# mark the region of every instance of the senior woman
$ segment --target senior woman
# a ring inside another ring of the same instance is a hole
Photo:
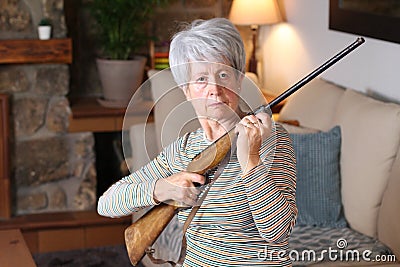
[[[245,51],[239,32],[229,20],[221,18],[206,20],[196,20],[174,36],[170,46],[170,59],[171,69],[175,80],[182,89],[188,101],[192,102],[201,126],[198,130],[186,134],[168,146],[154,159],[148,164],[112,185],[100,198],[98,204],[98,213],[104,216],[116,217],[130,214],[140,208],[165,202],[174,201],[188,207],[179,211],[179,221],[184,222],[202,191],[194,184],[205,184],[205,176],[185,171],[186,167],[195,156],[234,126],[237,133],[236,146],[218,179],[216,179],[186,231],[187,250],[183,266],[290,266],[291,262],[288,253],[288,239],[296,220],[297,210],[295,202],[295,158],[293,148],[287,133],[279,124],[274,124],[267,113],[248,115],[241,111],[239,93],[245,67]]]

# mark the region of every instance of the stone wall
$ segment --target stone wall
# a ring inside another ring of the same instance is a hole
[[[55,211],[87,210],[94,209],[96,201],[96,179],[94,147],[94,139],[92,133],[68,134],[68,120],[71,113],[67,96],[69,89],[70,72],[67,64],[5,64],[0,66],[0,92],[11,94],[11,109],[12,135],[11,150],[12,172],[11,177],[14,215]],[[66,38],[66,27],[63,8],[63,0],[1,0],[0,5],[0,39],[37,39],[36,26],[42,17],[47,17],[51,19],[53,26],[53,38]]]

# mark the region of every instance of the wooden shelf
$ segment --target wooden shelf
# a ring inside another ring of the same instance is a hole
[[[102,117],[108,117],[110,116],[115,117],[124,116],[126,109],[124,108],[108,108],[103,106],[99,104],[96,97],[83,97],[81,98],[73,98],[69,99],[73,117],[75,119],[85,118]]]
[[[70,38],[63,39],[52,39],[48,40],[30,39],[8,40],[0,40],[0,64],[8,64],[47,63],[63,63],[68,64],[72,63],[72,42]]]
[[[54,213],[32,214],[20,216],[16,216],[6,221],[0,221],[0,232],[9,231],[16,229],[20,230],[31,253],[37,253],[87,248],[114,245],[120,245],[124,244],[124,230],[132,223],[132,217],[128,216],[119,218],[108,218],[100,216],[94,211],[82,211],[78,212],[66,212]]]
[[[95,97],[86,97],[84,98],[80,98],[70,99],[70,105],[72,113],[69,122],[69,132],[83,132],[87,131],[94,132],[100,132],[119,131],[123,128],[124,117],[126,112],[126,108],[110,108],[100,105]],[[138,113],[128,115],[130,123],[137,123],[145,121],[146,112],[152,107],[153,103],[149,101],[143,103],[141,107],[138,107]],[[147,117],[147,121],[154,121],[151,113],[148,119]]]
[[[16,216],[4,221],[0,221],[0,230],[15,229],[21,229],[22,231],[33,230],[48,229],[65,228],[85,226],[98,225],[106,225],[120,223],[130,223],[132,219],[130,216],[119,218],[109,218],[98,215],[96,211],[78,211],[76,212],[68,212],[50,213],[32,214]]]

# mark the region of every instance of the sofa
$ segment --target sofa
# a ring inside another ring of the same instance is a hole
[[[321,79],[315,79],[298,92],[291,96],[279,114],[278,121],[282,122],[292,120],[298,121],[301,127],[287,127],[298,147],[300,141],[308,141],[304,135],[326,134],[333,131],[335,126],[340,128],[340,139],[338,173],[339,184],[337,193],[326,191],[331,195],[327,196],[330,201],[334,200],[333,195],[340,196],[341,211],[338,216],[337,210],[333,210],[338,217],[330,216],[336,219],[337,228],[332,223],[325,227],[320,217],[318,221],[319,226],[313,226],[309,217],[295,227],[290,243],[292,247],[318,250],[318,246],[324,248],[331,247],[337,249],[342,246],[346,246],[342,251],[349,251],[357,249],[361,252],[372,250],[371,259],[378,254],[387,255],[399,259],[400,253],[400,198],[397,192],[400,188],[400,105],[378,100],[349,88],[345,88]],[[358,265],[377,265],[377,261],[332,261],[326,260],[321,262],[310,262],[315,265],[349,266]],[[306,190],[302,192],[300,186],[304,186],[299,179],[300,164],[304,163],[298,154],[295,146],[297,160],[298,178],[296,197],[299,209],[299,220],[302,215],[299,205],[303,205],[303,209],[312,207],[300,202],[304,196],[299,196],[306,191],[311,194],[315,193]],[[300,129],[303,134],[302,139],[295,135]],[[386,265],[396,263],[387,261],[381,263]],[[319,133],[306,134],[316,129]],[[331,150],[335,148],[327,145]],[[309,174],[313,170],[307,170]],[[334,180],[330,180],[332,186]],[[305,183],[308,187],[312,185]]]
[[[378,100],[350,88],[344,88],[320,78],[316,78],[287,99],[279,114],[273,114],[274,123],[281,123],[288,131],[292,139],[297,159],[297,183],[296,200],[300,212],[289,243],[293,266],[400,266],[400,189],[400,105]],[[154,109],[154,123],[138,124],[130,126],[130,143],[132,150],[131,170],[138,168],[154,156],[164,144],[169,142],[186,131],[198,127],[198,123],[188,120],[193,124],[187,127],[188,117],[194,117],[190,112],[179,112],[172,118],[185,122],[183,127],[174,126],[168,131],[164,131],[166,116],[180,102],[185,100],[178,90],[172,100],[160,101],[163,88],[176,86],[169,72],[149,71],[150,85],[153,98],[156,103]],[[155,256],[166,259],[176,260],[179,254],[182,226],[175,217],[154,244]],[[250,107],[257,106],[265,101],[260,93],[250,88],[246,93],[249,97]],[[256,77],[248,72],[249,82],[243,89],[257,83]],[[146,256],[141,262],[146,266],[164,266],[152,264]],[[133,221],[137,220],[146,210],[133,214]]]

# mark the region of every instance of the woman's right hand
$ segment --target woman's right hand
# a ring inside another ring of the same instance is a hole
[[[154,199],[160,202],[169,201],[174,201],[180,204],[178,206],[195,206],[198,200],[198,196],[201,192],[201,189],[194,186],[194,183],[198,183],[202,185],[205,183],[205,177],[202,175],[190,172],[183,171],[163,179],[159,179],[156,183],[153,195]]]

